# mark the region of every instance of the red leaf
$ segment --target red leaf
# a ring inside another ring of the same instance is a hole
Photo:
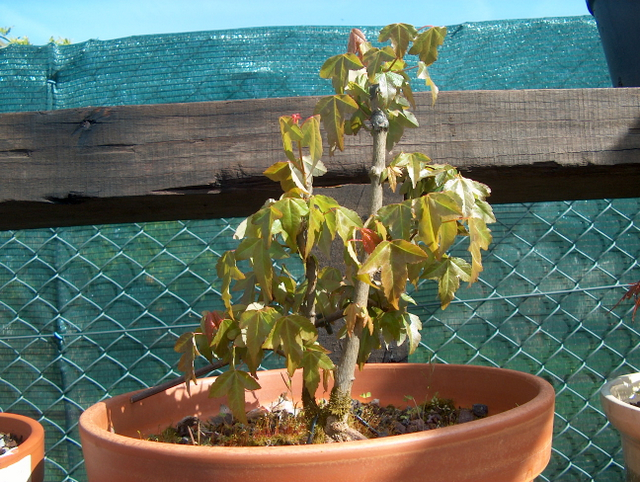
[[[366,228],[361,228],[360,231],[361,232],[364,249],[367,254],[371,254],[374,251],[376,247],[382,240],[378,234],[374,231],[370,229]]]
[[[205,311],[202,318],[201,323],[203,331],[206,336],[209,343],[211,343],[213,339],[215,333],[219,327],[224,318],[218,311],[208,312],[210,311]]]

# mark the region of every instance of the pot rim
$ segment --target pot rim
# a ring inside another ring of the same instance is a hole
[[[108,402],[114,405],[122,401],[127,403],[132,393],[126,393],[98,403],[90,407],[80,416],[79,425],[80,433],[85,432],[89,438],[100,438],[103,445],[117,451],[127,452],[135,448],[143,450],[151,448],[160,454],[187,455],[195,455],[206,451],[209,457],[239,455],[246,457],[263,455],[267,452],[280,455],[294,451],[307,458],[311,453],[320,458],[329,457],[338,451],[355,453],[372,446],[382,450],[389,445],[404,445],[411,446],[417,443],[424,446],[442,446],[448,443],[455,443],[461,432],[472,432],[479,436],[504,430],[505,424],[530,412],[532,418],[542,415],[555,400],[555,391],[547,381],[537,376],[514,370],[483,366],[444,364],[436,364],[437,367],[456,369],[462,368],[479,372],[494,372],[510,378],[519,378],[534,388],[537,394],[530,400],[514,408],[485,418],[462,424],[426,431],[365,440],[331,444],[319,444],[288,446],[248,447],[232,447],[183,445],[151,441],[119,434],[100,428],[91,420],[108,409]],[[367,367],[385,366],[407,371],[416,366],[423,368],[429,364],[411,363],[400,364],[368,364]],[[200,381],[206,382],[207,378]]]
[[[0,468],[5,468],[19,461],[26,456],[32,454],[37,451],[39,446],[44,441],[44,428],[39,422],[32,418],[22,415],[5,412],[0,412],[0,430],[5,430],[3,427],[3,421],[9,421],[11,425],[20,427],[21,429],[11,428],[7,429],[17,435],[24,437],[24,441],[18,446],[17,450],[0,458]]]
[[[640,411],[640,408],[628,403],[631,397],[619,393],[615,393],[617,388],[623,385],[639,385],[638,398],[640,402],[640,371],[628,374],[622,375],[606,382],[602,387],[600,391],[601,398],[606,400],[620,407],[631,410]]]

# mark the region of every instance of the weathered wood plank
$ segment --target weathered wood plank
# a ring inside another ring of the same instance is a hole
[[[0,115],[0,229],[215,217],[244,216],[270,196],[278,195],[278,186],[262,176],[265,167],[282,158],[277,119],[282,114],[299,112],[304,116],[311,114],[317,98],[302,97],[202,103],[104,107]],[[418,94],[416,113],[422,128],[407,130],[403,143],[394,150],[420,150],[439,163],[451,163],[470,176],[491,185],[494,203],[639,196],[640,187],[640,89],[582,89],[572,90],[472,91],[442,92],[435,107],[430,107],[430,94]],[[365,133],[348,140],[345,152],[324,160],[330,172],[318,181],[326,186],[367,182],[367,164],[370,157],[369,136]]]

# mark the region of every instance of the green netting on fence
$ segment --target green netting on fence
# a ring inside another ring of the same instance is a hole
[[[220,308],[214,267],[220,253],[234,245],[231,235],[240,219],[209,220],[0,232],[0,408],[40,418],[47,432],[47,480],[85,480],[77,428],[78,416],[84,408],[108,396],[152,385],[176,376],[177,354],[172,350],[176,337],[197,323],[201,310]],[[640,279],[640,199],[502,205],[496,207],[498,223],[492,227],[495,239],[479,284],[460,290],[458,299],[446,312],[439,309],[432,286],[416,295],[423,324],[423,343],[410,361],[485,364],[514,368],[543,376],[554,385],[558,398],[553,460],[541,479],[562,481],[621,480],[620,438],[606,423],[596,394],[605,379],[640,367],[638,326],[631,323],[629,305],[610,311],[624,291],[618,284]],[[325,57],[343,51],[348,28],[259,28],[255,29],[139,37],[66,46],[14,46],[0,50],[0,112],[7,112],[107,105],[205,101],[329,93],[329,87],[316,74]],[[594,23],[590,17],[478,23],[451,27],[441,58],[430,72],[442,90],[607,87],[610,81]],[[371,38],[378,29],[364,29]]]

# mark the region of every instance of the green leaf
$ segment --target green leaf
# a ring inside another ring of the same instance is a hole
[[[300,315],[292,314],[279,318],[276,322],[272,332],[271,340],[275,350],[280,349],[285,355],[287,363],[288,375],[292,376],[302,362],[303,354],[305,343],[312,344],[317,337],[317,331],[314,325],[306,318]]]
[[[460,281],[470,282],[472,268],[464,259],[444,256],[440,262],[433,265],[431,269],[423,275],[425,278],[438,280],[438,292],[442,309],[446,308],[454,298],[455,292],[459,289]]]
[[[360,269],[358,273],[359,276],[366,275],[372,277],[375,273],[380,272],[380,279],[384,293],[388,301],[395,309],[399,309],[398,303],[402,294],[405,290],[408,277],[408,270],[407,265],[421,262],[426,260],[428,256],[421,248],[405,240],[384,241],[379,244]]]
[[[409,240],[413,222],[413,212],[411,204],[411,200],[400,203],[390,204],[382,207],[377,214],[378,219],[380,220],[387,229],[392,238]]]
[[[470,282],[474,282],[478,280],[479,273],[483,270],[481,250],[487,250],[492,240],[491,232],[487,227],[483,219],[477,218],[471,218],[468,220],[469,234],[469,250],[472,256],[472,269],[470,278]]]
[[[415,200],[414,205],[416,212],[416,216],[419,221],[418,230],[418,240],[426,244],[428,249],[439,259],[444,253],[444,250],[440,248],[448,243],[443,243],[442,236],[449,240],[450,227],[443,228],[447,231],[440,233],[444,223],[451,223],[455,226],[455,220],[460,219],[461,215],[461,210],[459,201],[449,193],[443,192],[437,192],[425,195]]]
[[[344,151],[344,125],[346,121],[352,114],[358,110],[358,104],[348,95],[343,94],[320,98],[315,108],[314,114],[320,114],[325,129],[330,150],[330,155],[332,155],[336,148]]]
[[[427,66],[431,65],[437,60],[438,54],[438,47],[443,44],[447,31],[446,27],[432,27],[427,30],[419,34],[415,39],[409,53],[413,55],[417,55],[422,62]]]
[[[274,308],[268,307],[264,307],[257,309],[250,309],[251,305],[242,314],[240,318],[239,325],[243,332],[247,353],[245,360],[250,371],[254,377],[262,360],[263,354],[263,344],[266,340],[273,326],[276,312]]]
[[[462,214],[466,218],[472,217],[476,206],[476,199],[482,200],[490,194],[490,190],[486,185],[459,175],[454,178],[446,182],[444,186],[444,190],[455,192],[461,199]]]
[[[214,398],[227,397],[228,405],[236,419],[243,423],[247,423],[245,404],[245,390],[256,390],[261,388],[258,382],[248,373],[244,371],[232,368],[217,377],[209,389],[209,397]]]
[[[362,369],[369,358],[373,350],[380,348],[380,338],[377,332],[372,333],[368,330],[364,329],[360,335],[361,339],[359,346],[357,361],[359,368]]]
[[[362,227],[362,220],[357,212],[342,206],[339,206],[334,209],[336,230],[339,235],[345,244],[348,241],[353,238],[353,233],[355,229]]]
[[[355,70],[359,70],[364,67],[359,58],[354,53],[347,53],[331,57],[325,61],[320,71],[320,78],[331,79],[334,89],[337,94],[343,94],[349,78],[349,72]]]
[[[286,193],[298,188],[298,186],[294,180],[293,175],[293,164],[289,161],[283,161],[275,163],[266,170],[264,171],[264,175],[275,182],[280,182],[282,190]]]
[[[297,250],[297,237],[305,220],[309,213],[309,208],[307,203],[303,199],[286,197],[276,202],[273,207],[279,211],[282,215],[279,220],[283,231],[285,235],[285,243],[293,250]]]
[[[393,50],[389,47],[387,47],[380,49],[374,47],[367,51],[363,58],[363,62],[366,66],[369,79],[373,81],[375,75],[382,70],[382,66],[395,58]]]
[[[378,84],[378,95],[382,101],[381,104],[384,107],[388,107],[395,98],[398,92],[403,85],[404,79],[402,75],[390,71],[376,74],[375,77],[374,82]]]
[[[245,275],[237,268],[236,259],[232,251],[227,251],[219,258],[216,267],[217,274],[222,282],[221,295],[226,308],[229,309],[231,300],[230,287],[232,280],[241,280],[245,278]]]
[[[379,35],[378,42],[384,42],[390,39],[396,57],[399,59],[403,58],[407,50],[409,43],[414,40],[417,34],[417,30],[411,25],[401,23],[397,23],[386,26],[382,29]]]
[[[306,349],[303,355],[301,365],[303,369],[303,379],[306,387],[310,394],[315,394],[318,388],[321,378],[320,374],[321,370],[326,372],[335,368],[334,364],[327,355],[328,351],[318,345],[314,345]]]
[[[302,143],[303,147],[308,147],[311,158],[314,164],[322,157],[322,139],[320,131],[320,115],[314,115],[305,120],[301,127],[302,135]]]
[[[284,149],[286,153],[291,154],[295,158],[293,143],[295,142],[299,142],[303,139],[303,135],[301,129],[294,120],[292,116],[281,116],[279,119],[280,130]]]
[[[256,280],[261,289],[264,302],[270,302],[272,298],[272,284],[273,276],[272,255],[271,251],[265,247],[263,241],[259,238],[247,238],[238,245],[236,252],[236,259],[240,260],[245,259],[251,259]]]

